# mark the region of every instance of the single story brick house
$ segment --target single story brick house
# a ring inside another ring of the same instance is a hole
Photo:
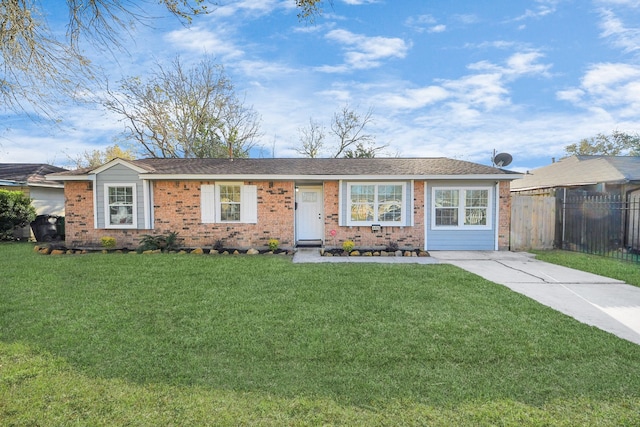
[[[444,158],[379,158],[367,159],[250,158],[246,159],[166,159],[114,160],[100,167],[51,174],[46,178],[64,182],[66,217],[66,246],[74,247],[99,245],[101,236],[115,237],[119,247],[135,248],[141,235],[177,232],[184,247],[210,247],[220,240],[228,248],[265,248],[270,238],[279,239],[282,248],[309,245],[340,247],[345,240],[353,240],[357,247],[378,248],[395,243],[401,248],[419,248],[429,250],[507,250],[509,245],[510,207],[510,181],[519,178],[521,174],[474,163]]]

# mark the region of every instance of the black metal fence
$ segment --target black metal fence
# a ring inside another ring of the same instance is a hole
[[[557,195],[557,218],[556,237],[557,247],[567,250],[600,255],[636,262],[640,262],[640,199],[638,195],[630,197],[616,195],[581,192],[576,194]]]

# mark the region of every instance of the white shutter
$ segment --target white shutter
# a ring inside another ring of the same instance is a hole
[[[257,223],[257,186],[253,185],[243,185],[241,188],[241,222],[246,223]]]
[[[214,223],[216,219],[215,216],[215,185],[201,185],[201,219],[202,223]]]

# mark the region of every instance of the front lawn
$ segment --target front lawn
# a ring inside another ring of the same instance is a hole
[[[556,264],[612,278],[620,280],[632,285],[640,287],[640,264],[628,261],[602,256],[562,250],[550,250],[546,251],[532,251],[539,260]]]
[[[7,425],[516,425],[632,425],[640,423],[640,347],[580,323],[498,285],[449,265],[330,264],[294,264],[283,256],[139,255],[126,254],[45,256],[33,253],[29,244],[1,244],[0,293],[0,419]]]

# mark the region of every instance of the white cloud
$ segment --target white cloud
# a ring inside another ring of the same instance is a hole
[[[504,87],[502,75],[498,73],[492,74],[481,74],[466,76],[457,80],[449,80],[442,83],[443,87],[456,94],[455,97],[460,102],[471,107],[480,108],[487,110],[491,110],[510,104],[508,97],[509,91]]]
[[[515,18],[514,21],[520,21],[530,19],[538,19],[544,17],[553,13],[555,13],[559,0],[536,0],[537,7],[533,9],[528,9],[521,15]]]
[[[185,50],[200,53],[204,53],[227,59],[239,57],[243,55],[243,51],[235,46],[235,45],[228,37],[222,36],[222,31],[214,32],[210,30],[199,27],[191,27],[169,32],[164,36],[165,40],[181,50]]]
[[[472,70],[495,72],[502,74],[506,76],[517,77],[525,75],[540,75],[549,78],[551,65],[538,63],[539,59],[545,56],[539,52],[533,51],[527,52],[518,52],[509,57],[506,61],[505,65],[500,65],[494,64],[488,61],[480,61],[469,65],[468,68]]]
[[[557,98],[571,103],[575,106],[591,112],[598,112],[602,116],[607,115],[613,123],[623,122],[627,121],[631,122],[636,121],[635,129],[638,129],[638,111],[640,111],[640,66],[620,63],[603,63],[591,65],[581,80],[580,87],[565,89],[556,93]]]
[[[393,94],[393,93],[379,96],[375,104],[385,105],[392,108],[401,109],[418,109],[445,100],[451,95],[446,89],[440,86],[429,86],[421,88],[404,90],[401,94]]]
[[[351,69],[365,69],[378,67],[382,64],[382,60],[393,58],[405,58],[409,47],[405,41],[399,38],[375,37],[369,37],[362,35],[353,33],[346,30],[339,29],[330,31],[325,37],[329,40],[343,45],[344,55],[344,64],[336,67],[326,66],[319,69],[325,71],[345,71]]]
[[[640,48],[640,27],[632,28],[626,27],[622,20],[611,10],[601,10],[602,21],[600,24],[602,31],[601,36],[612,40],[613,45],[628,53],[638,51]]]
[[[296,5],[292,2],[279,0],[235,0],[224,4],[213,7],[213,12],[210,16],[215,19],[223,18],[236,17],[240,14],[246,14],[254,17],[271,14],[275,10],[280,8],[287,9],[294,9]]]
[[[538,59],[543,56],[537,52],[515,53],[507,58],[502,66],[486,61],[481,61],[469,65],[468,69],[477,72],[457,79],[441,79],[437,81],[439,85],[431,85],[420,88],[402,89],[384,92],[373,97],[375,105],[379,104],[396,110],[418,110],[426,107],[440,105],[455,110],[453,115],[462,122],[478,119],[478,111],[492,111],[511,105],[510,91],[506,83],[526,75],[535,75],[548,76],[549,65],[538,63]]]

